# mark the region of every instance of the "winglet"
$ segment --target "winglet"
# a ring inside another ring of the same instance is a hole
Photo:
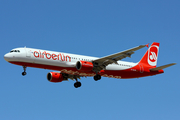
[[[158,67],[150,69],[150,71],[156,71],[161,70],[165,68],[169,67],[176,64],[177,63],[172,63],[170,64],[169,64]]]
[[[149,44],[150,43],[146,44],[147,48],[149,48]]]

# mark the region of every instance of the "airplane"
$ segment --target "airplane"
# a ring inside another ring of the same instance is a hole
[[[171,66],[177,64],[175,63],[164,65],[156,68],[159,48],[159,43],[155,42],[154,41],[150,47],[148,46],[149,44],[145,45],[141,45],[130,49],[100,58],[81,55],[72,54],[68,53],[51,51],[31,48],[23,47],[13,49],[8,53],[4,55],[4,59],[8,62],[13,64],[22,66],[24,71],[22,73],[23,76],[27,74],[26,72],[26,68],[28,67],[32,67],[59,71],[61,72],[48,72],[47,77],[48,81],[58,83],[56,82],[68,81],[69,79],[74,80],[75,80],[74,87],[77,88],[81,86],[81,81],[80,83],[78,79],[82,78],[83,77],[94,77],[94,80],[97,81],[101,79],[101,76],[106,77],[112,78],[123,79],[137,78],[156,75],[159,74],[164,73],[163,69]],[[145,54],[139,62],[135,63],[131,62],[121,61],[123,59],[127,57],[131,57],[132,54],[136,51],[142,48],[146,47],[147,45],[148,49]]]

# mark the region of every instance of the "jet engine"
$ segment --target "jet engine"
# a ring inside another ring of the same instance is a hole
[[[47,77],[48,81],[53,82],[62,82],[64,79],[62,74],[61,73],[53,72],[49,72],[47,75]]]
[[[77,61],[76,65],[76,69],[80,71],[92,71],[93,67],[93,63],[92,62],[84,61]]]

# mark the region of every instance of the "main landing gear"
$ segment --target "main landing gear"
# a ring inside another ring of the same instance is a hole
[[[74,84],[75,89],[76,88],[81,87],[81,82],[80,82],[76,79],[75,78],[76,82]],[[97,74],[94,76],[94,80],[97,81],[101,79],[101,75]]]
[[[101,79],[101,75],[97,74],[94,76],[94,80],[97,81]]]
[[[26,68],[28,67],[24,66],[23,65],[24,72],[22,72],[23,77],[24,76],[28,73],[26,73]]]
[[[74,83],[74,87],[76,88],[81,87],[81,82],[78,81]]]
[[[81,87],[81,82],[78,81],[76,77],[75,81],[76,80],[75,84],[74,82],[74,87],[76,88]]]

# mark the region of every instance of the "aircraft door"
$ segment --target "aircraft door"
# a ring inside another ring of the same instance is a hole
[[[143,73],[144,71],[143,65],[139,64],[140,69],[140,73]]]
[[[31,51],[27,48],[25,48],[26,53],[26,57],[30,58],[31,56]]]

